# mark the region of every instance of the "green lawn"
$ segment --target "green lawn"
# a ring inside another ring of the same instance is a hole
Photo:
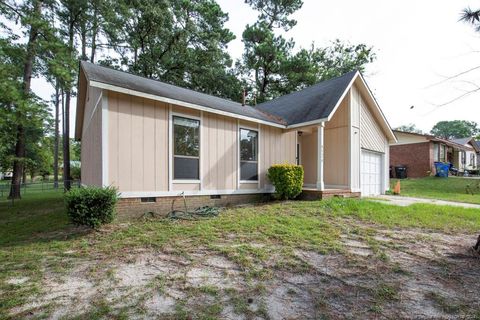
[[[457,177],[440,178],[436,177],[427,177],[425,178],[405,179],[401,180],[401,195],[414,197],[429,198],[468,203],[480,204],[480,179],[476,179]],[[398,180],[393,178],[391,181],[391,191]],[[469,190],[473,191],[473,195],[466,192]]]
[[[173,248],[181,254],[193,247],[205,247],[228,257],[247,270],[252,277],[261,277],[264,270],[257,270],[252,267],[255,261],[261,261],[271,255],[274,246],[281,246],[284,259],[279,262],[280,267],[284,265],[291,269],[298,267],[292,255],[293,249],[302,249],[325,253],[342,251],[340,235],[346,229],[357,229],[355,221],[375,226],[393,228],[422,228],[444,232],[477,232],[480,228],[480,216],[478,210],[420,204],[407,207],[399,207],[366,200],[336,199],[325,201],[301,201],[281,202],[250,207],[236,208],[223,211],[219,217],[200,221],[173,221],[164,219],[136,220],[129,223],[114,223],[97,232],[73,226],[69,223],[63,208],[62,193],[57,191],[29,193],[13,205],[5,199],[0,199],[0,318],[6,317],[8,310],[25,302],[27,298],[41,290],[40,283],[46,268],[62,271],[73,267],[64,259],[73,255],[78,258],[90,258],[100,256],[116,257],[133,250],[150,248],[161,249],[166,247]],[[4,281],[12,277],[28,277],[32,280],[29,285],[15,286]],[[223,246],[226,240],[235,242],[235,246]],[[263,247],[253,247],[250,243],[262,243]]]

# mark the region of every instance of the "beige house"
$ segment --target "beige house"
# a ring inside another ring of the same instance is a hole
[[[396,138],[361,74],[353,72],[262,104],[252,107],[104,67],[82,61],[80,70],[75,138],[82,141],[82,183],[86,185],[116,186],[123,197],[145,202],[160,201],[162,197],[174,197],[183,192],[186,196],[218,199],[224,197],[231,199],[238,196],[270,193],[274,191],[265,174],[272,164],[297,163],[302,165],[305,171],[304,190],[319,195],[357,193],[364,195],[382,194],[388,187],[389,143],[395,142]]]

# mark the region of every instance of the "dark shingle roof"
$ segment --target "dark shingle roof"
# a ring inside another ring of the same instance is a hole
[[[250,106],[243,106],[239,103],[202,93],[161,82],[110,68],[101,66],[88,62],[82,62],[81,66],[85,73],[88,80],[93,81],[150,94],[164,97],[180,101],[235,114],[278,124],[285,125],[283,121]]]
[[[267,113],[280,118],[290,125],[321,119],[327,118],[331,113],[357,72],[353,71],[336,78],[322,82],[304,89],[275,99],[258,105],[257,108]]]
[[[452,139],[450,140],[456,143],[464,145],[471,141],[473,139],[470,137],[465,137],[467,138],[462,138]]]

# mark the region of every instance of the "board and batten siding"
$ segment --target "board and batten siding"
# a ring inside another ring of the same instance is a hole
[[[164,103],[109,91],[108,98],[109,119],[108,124],[109,145],[108,149],[109,183],[115,186],[121,191],[153,191],[157,190],[168,191],[168,105]]]
[[[81,176],[82,183],[86,185],[102,186],[102,90],[91,86],[88,91],[85,106],[82,135],[81,140],[81,161],[82,165]]]
[[[331,120],[326,123],[324,133],[324,152],[325,156],[324,165],[324,182],[326,187],[338,188],[341,187],[348,187],[349,183],[349,127],[349,95],[347,95],[338,107]]]
[[[380,127],[370,111],[366,103],[355,87],[353,87],[353,93],[352,95],[360,107],[360,140],[361,148],[379,152],[381,153],[385,153],[385,145],[389,145],[385,134]]]
[[[108,148],[109,184],[116,186],[120,192],[153,192],[210,191],[259,190],[269,185],[265,173],[272,164],[281,163],[295,163],[296,132],[288,132],[284,130],[211,113],[203,112],[161,102],[108,91],[108,108],[109,112],[108,131]],[[200,147],[201,183],[177,183],[173,180],[169,191],[169,123],[172,114],[188,117],[193,116],[201,119],[200,137]],[[259,182],[251,183],[239,183],[239,129],[243,127],[259,131]]]

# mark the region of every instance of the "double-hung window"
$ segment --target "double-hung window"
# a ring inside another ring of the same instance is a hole
[[[250,182],[258,181],[258,132],[253,130],[240,128],[240,180],[243,181],[252,181]]]
[[[173,180],[199,180],[200,155],[200,121],[198,120],[177,116],[173,116]]]

